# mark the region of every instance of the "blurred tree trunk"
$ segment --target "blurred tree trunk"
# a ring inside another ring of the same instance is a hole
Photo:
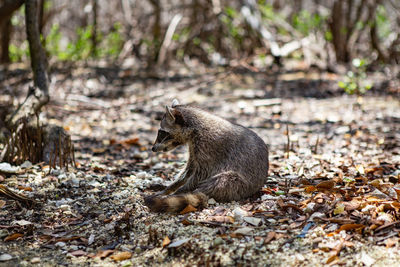
[[[1,48],[0,63],[6,63],[10,62],[9,51],[9,44],[11,39],[12,29],[11,18],[13,13],[20,8],[20,6],[25,2],[22,0],[2,0],[0,7],[0,28]]]
[[[328,24],[332,34],[332,39],[337,61],[345,63],[351,61],[351,50],[361,31],[365,28],[368,21],[367,2],[366,0],[334,0],[331,15]],[[361,23],[361,29],[357,28],[357,23]]]
[[[11,19],[6,20],[8,21],[3,22],[3,24],[0,30],[1,32],[1,52],[0,63],[8,63],[10,62],[9,49],[9,45],[11,37],[12,29]]]
[[[98,42],[97,31],[98,25],[97,21],[98,13],[98,2],[97,0],[93,0],[92,3],[92,16],[93,21],[92,30],[91,42],[92,40],[91,55],[92,57],[96,57],[97,55],[97,48]]]
[[[26,30],[30,53],[31,61],[31,67],[33,72],[34,82],[34,86],[31,87],[25,100],[18,108],[16,112],[8,119],[8,125],[15,127],[21,118],[26,118],[30,119],[39,113],[40,109],[49,102],[48,78],[47,71],[47,64],[45,52],[41,44],[39,31],[38,10],[38,0],[25,0],[25,16]]]

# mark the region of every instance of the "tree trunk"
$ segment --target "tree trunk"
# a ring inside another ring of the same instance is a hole
[[[96,57],[97,55],[97,38],[98,40],[97,34],[97,30],[98,24],[97,26],[98,8],[98,2],[97,0],[93,0],[92,3],[92,12],[93,20],[91,42],[92,40],[91,55],[92,57]]]
[[[30,88],[27,97],[23,103],[19,106],[17,110],[7,121],[11,128],[15,127],[15,126],[21,118],[25,117],[31,120],[49,100],[48,80],[46,55],[40,41],[38,14],[38,0],[25,0],[25,16],[26,30],[30,53],[31,61],[31,67],[33,72],[34,86]]]
[[[20,6],[25,2],[22,0],[7,0],[3,1],[0,7],[0,32],[1,46],[0,63],[6,63],[10,62],[9,51],[9,44],[11,37],[12,29],[11,18],[13,13],[20,8]]]
[[[9,45],[11,37],[12,29],[11,19],[7,19],[9,20],[5,21],[0,29],[1,33],[1,52],[0,63],[8,63],[10,62],[9,49]]]

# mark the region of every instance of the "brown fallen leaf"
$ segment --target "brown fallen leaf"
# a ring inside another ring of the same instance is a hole
[[[132,257],[132,253],[127,251],[123,251],[125,252],[120,252],[115,254],[110,257],[112,259],[115,261],[120,261],[130,259]]]
[[[218,216],[210,216],[207,218],[210,222],[211,221],[223,223],[234,223],[235,220],[234,219],[232,216],[222,216],[216,215]]]
[[[267,236],[264,240],[264,244],[267,244],[271,242],[276,236],[276,232],[272,231],[268,232]]]
[[[23,236],[23,234],[19,233],[15,233],[13,234],[12,234],[8,236],[3,240],[5,241],[11,241]]]
[[[84,256],[87,255],[87,252],[86,252],[82,250],[75,250],[77,251],[73,251],[68,254],[70,254],[76,257]]]
[[[4,207],[6,203],[6,201],[2,200],[0,200],[0,208]]]
[[[168,236],[166,236],[163,241],[162,244],[162,246],[163,248],[167,246],[171,243],[171,241]]]
[[[139,137],[133,137],[135,138],[126,139],[120,142],[121,144],[134,145],[139,145]]]
[[[18,186],[18,188],[19,190],[30,191],[30,192],[34,190],[30,187]]]
[[[307,193],[311,193],[316,191],[318,189],[316,187],[311,185],[312,186],[306,186],[305,189],[306,194]]]
[[[320,182],[319,184],[316,185],[317,190],[318,189],[331,189],[335,186],[335,182],[331,180],[327,181]]]
[[[107,257],[113,253],[115,251],[113,250],[103,250],[99,251],[96,255],[96,257],[98,257],[102,259]]]
[[[184,208],[186,209],[184,209],[180,212],[180,216],[181,215],[192,212],[197,211],[197,209],[191,205],[189,204]]]
[[[361,229],[365,228],[365,225],[361,224],[345,224],[343,225],[338,229],[335,231],[338,233],[343,230],[347,231],[348,230]]]
[[[326,264],[329,264],[333,262],[334,261],[338,260],[340,258],[335,254],[331,256],[327,259]]]

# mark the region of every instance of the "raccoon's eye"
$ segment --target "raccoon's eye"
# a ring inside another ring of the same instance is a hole
[[[157,140],[163,140],[161,141],[167,140],[172,138],[169,133],[163,130],[159,130],[158,133]]]

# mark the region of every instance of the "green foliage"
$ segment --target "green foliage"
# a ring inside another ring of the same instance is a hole
[[[22,61],[23,58],[29,58],[30,55],[28,42],[25,40],[20,46],[16,46],[12,44],[10,44],[9,49],[9,54],[11,62],[18,62]]]
[[[121,23],[115,23],[110,33],[104,37],[101,33],[98,33],[97,38],[97,45],[96,50],[92,54],[92,42],[93,26],[91,25],[84,28],[78,28],[76,32],[77,36],[76,40],[73,42],[68,42],[66,38],[61,33],[58,24],[54,24],[51,29],[50,32],[46,38],[46,48],[50,55],[57,57],[60,60],[82,60],[91,57],[99,58],[108,57],[114,58],[118,56],[124,42],[121,33]]]
[[[324,21],[324,18],[318,14],[312,14],[306,10],[302,10],[297,14],[293,16],[293,20],[292,23],[293,27],[303,34],[304,35],[308,35],[310,32],[315,30],[321,28]]]
[[[232,38],[235,42],[239,42],[240,43],[243,39],[244,31],[239,24],[239,20],[238,19],[239,15],[238,13],[234,8],[230,7],[226,7],[224,11],[224,13],[220,18],[226,27],[228,31],[228,36]]]
[[[121,31],[122,25],[118,22],[113,25],[113,28],[111,32],[105,37],[104,42],[105,49],[103,50],[104,49],[100,50],[105,52],[98,55],[103,56],[108,56],[114,58],[116,58],[119,54],[122,48],[124,41],[122,37]]]
[[[392,31],[391,32],[391,27],[385,7],[383,5],[379,5],[376,12],[376,16],[377,30],[379,38],[382,39],[389,37],[389,36]]]
[[[352,62],[353,67],[354,71],[348,71],[345,77],[344,81],[339,81],[338,84],[339,87],[344,89],[347,94],[353,94],[362,95],[373,86],[373,83],[367,80],[366,67],[366,61],[363,59],[355,58]]]
[[[270,4],[265,1],[267,0],[259,0],[258,3],[259,8],[261,12],[262,16],[263,19],[272,21],[276,19],[279,15],[274,10],[273,6]]]

